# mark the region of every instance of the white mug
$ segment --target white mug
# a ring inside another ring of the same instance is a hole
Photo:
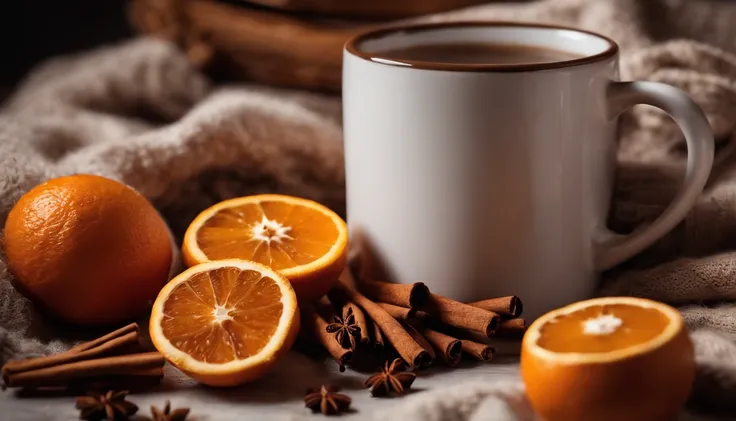
[[[491,22],[460,22],[379,29],[359,35],[346,43],[343,61],[343,108],[347,194],[347,220],[352,233],[358,228],[366,237],[391,278],[400,283],[423,282],[434,292],[463,302],[517,294],[524,302],[526,319],[532,320],[552,309],[593,296],[599,273],[639,253],[676,226],[687,214],[704,187],[712,166],[714,145],[711,129],[700,108],[680,90],[657,82],[619,82],[618,45],[604,36],[576,29],[534,24]],[[606,222],[613,189],[618,114],[636,104],[654,105],[671,115],[684,133],[688,150],[686,177],[678,194],[659,219],[627,236],[607,231]],[[574,54],[578,57],[558,62],[509,64],[467,64],[387,59],[381,51],[438,43],[494,43],[549,48]]]

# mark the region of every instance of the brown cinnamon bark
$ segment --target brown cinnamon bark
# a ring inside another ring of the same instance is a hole
[[[85,378],[116,375],[127,375],[138,371],[163,367],[165,360],[158,352],[144,353],[100,358],[63,364],[26,371],[11,373],[4,373],[3,379],[6,387],[41,387],[51,384],[57,384]]]
[[[495,335],[496,337],[513,338],[522,338],[526,330],[526,326],[524,318],[515,318],[501,321]]]
[[[136,324],[135,330],[126,329],[124,335],[120,336],[118,335],[124,331],[117,331],[96,340],[87,343],[81,344],[65,352],[48,356],[18,361],[9,361],[2,369],[2,375],[3,379],[15,373],[33,370],[97,358],[104,356],[117,355],[121,354],[125,350],[139,344],[139,335]]]
[[[356,325],[360,328],[360,332],[358,336],[359,343],[366,345],[370,343],[370,333],[365,315],[358,305],[347,299],[344,295],[339,293],[339,291],[333,289],[328,292],[328,297],[332,304],[341,309],[341,315],[343,319],[346,319],[351,310],[354,316]]]
[[[376,303],[383,308],[389,314],[396,319],[402,321],[407,321],[414,318],[414,316],[417,310],[410,308],[398,306],[392,304],[384,303]]]
[[[463,339],[461,342],[462,351],[478,360],[483,361],[490,361],[495,353],[495,350],[492,346],[485,344]]]
[[[429,367],[436,358],[435,350],[429,341],[413,326],[407,323],[402,323],[402,325],[415,341],[421,345],[429,355],[431,357],[422,363],[424,364],[419,368],[425,368]]]
[[[326,349],[331,356],[335,359],[339,366],[341,372],[345,371],[345,365],[350,362],[353,356],[352,350],[343,348],[335,339],[333,334],[328,333],[326,329],[328,324],[319,314],[312,304],[307,304],[302,307],[302,314],[301,319],[303,324],[303,328]]]
[[[378,305],[359,292],[345,285],[340,280],[336,287],[344,293],[355,303],[361,307],[374,323],[378,325],[385,339],[389,341],[408,365],[412,367],[421,367],[426,359],[430,358],[429,354],[409,335],[399,322]]]
[[[73,353],[85,351],[99,346],[112,340],[126,335],[133,332],[139,335],[139,327],[137,323],[132,323],[123,327],[91,341],[85,342],[70,349],[66,352]]]
[[[416,308],[424,306],[427,302],[430,295],[429,290],[426,285],[422,283],[406,284],[399,284],[370,280],[360,280],[359,285],[360,291],[373,301],[378,302],[386,303],[402,307]]]
[[[373,337],[373,344],[374,348],[381,350],[383,349],[385,345],[384,342],[383,335],[380,328],[377,323],[372,323]]]
[[[460,340],[440,332],[425,327],[419,331],[435,349],[442,359],[448,366],[453,367],[457,365],[460,361],[462,356],[462,345]]]
[[[488,337],[492,336],[497,328],[501,317],[496,313],[488,311],[434,294],[430,294],[430,299],[426,306],[426,311],[438,321],[444,324],[461,329],[479,332]]]
[[[503,317],[510,318],[515,318],[520,317],[523,311],[523,302],[516,296],[494,298],[473,302],[468,304],[472,306],[496,313]]]

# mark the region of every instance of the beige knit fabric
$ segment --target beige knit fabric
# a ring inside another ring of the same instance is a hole
[[[72,173],[96,173],[126,182],[150,198],[162,212],[178,237],[197,212],[216,201],[235,196],[267,191],[307,196],[343,211],[344,189],[339,99],[248,85],[213,87],[171,46],[155,40],[141,39],[77,56],[56,59],[38,68],[0,110],[0,224],[19,195],[45,179]],[[736,304],[736,254],[736,146],[732,143],[736,119],[736,9],[736,3],[710,0],[549,0],[526,4],[489,4],[422,19],[431,21],[468,19],[519,20],[562,23],[602,32],[621,44],[623,79],[645,79],[673,84],[687,91],[704,109],[717,136],[718,150],[715,168],[708,187],[685,222],[644,254],[606,275],[601,293],[645,296],[679,305],[693,333],[700,370],[692,405],[725,410],[732,406],[736,395]],[[624,233],[656,217],[670,201],[683,175],[685,150],[680,132],[661,112],[641,106],[622,117],[620,166],[611,226]],[[521,420],[531,418],[518,385],[502,390],[498,385],[478,384],[415,395],[406,400],[404,420]],[[11,357],[39,355],[61,349],[72,340],[71,333],[39,315],[11,286],[11,277],[0,260],[0,363]],[[491,419],[488,413],[502,414]]]

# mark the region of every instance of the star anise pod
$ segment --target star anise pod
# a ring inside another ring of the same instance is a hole
[[[152,421],[185,421],[190,411],[190,408],[184,408],[176,409],[172,411],[170,401],[167,400],[163,410],[159,410],[156,406],[151,406],[151,412],[153,416]]]
[[[326,331],[329,333],[335,333],[335,337],[338,343],[345,349],[356,349],[356,337],[360,335],[360,327],[355,324],[355,317],[352,311],[352,308],[348,308],[347,314],[344,319],[337,316],[334,317],[333,322],[326,327]]]
[[[368,378],[365,383],[365,386],[371,389],[372,396],[387,396],[392,394],[401,395],[410,388],[416,377],[416,373],[404,371],[404,363],[402,359],[396,358],[391,364],[387,361],[382,371]]]
[[[106,393],[90,393],[86,396],[81,396],[76,398],[76,408],[80,410],[80,419],[91,421],[97,421],[105,419],[112,421],[117,420],[127,420],[138,411],[138,407],[133,403],[126,400],[128,391],[115,391],[111,390]]]
[[[351,398],[348,396],[343,394],[337,393],[337,390],[329,386],[323,385],[318,389],[310,389],[304,397],[305,406],[309,408],[314,412],[320,412],[325,415],[337,415],[347,410],[351,403]]]

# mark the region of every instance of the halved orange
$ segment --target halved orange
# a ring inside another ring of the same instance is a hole
[[[345,222],[334,212],[319,203],[305,199],[282,195],[256,195],[223,201],[201,212],[190,225],[185,234],[182,250],[185,263],[189,266],[209,261],[233,258],[252,260],[266,265],[278,271],[290,280],[299,298],[307,300],[315,300],[323,296],[334,284],[345,265],[348,231]]]
[[[659,421],[670,420],[677,415],[690,394],[695,376],[695,367],[693,346],[679,312],[666,304],[641,298],[621,297],[605,297],[579,302],[548,313],[535,321],[526,332],[522,345],[521,368],[529,401],[538,413],[547,421],[611,421],[616,420],[639,421]]]
[[[254,262],[232,259],[197,265],[183,272],[167,284],[161,291],[153,306],[150,322],[150,333],[154,346],[170,363],[202,383],[214,386],[232,386],[256,379],[266,373],[292,346],[299,329],[299,315],[295,293],[287,279],[270,268]]]

